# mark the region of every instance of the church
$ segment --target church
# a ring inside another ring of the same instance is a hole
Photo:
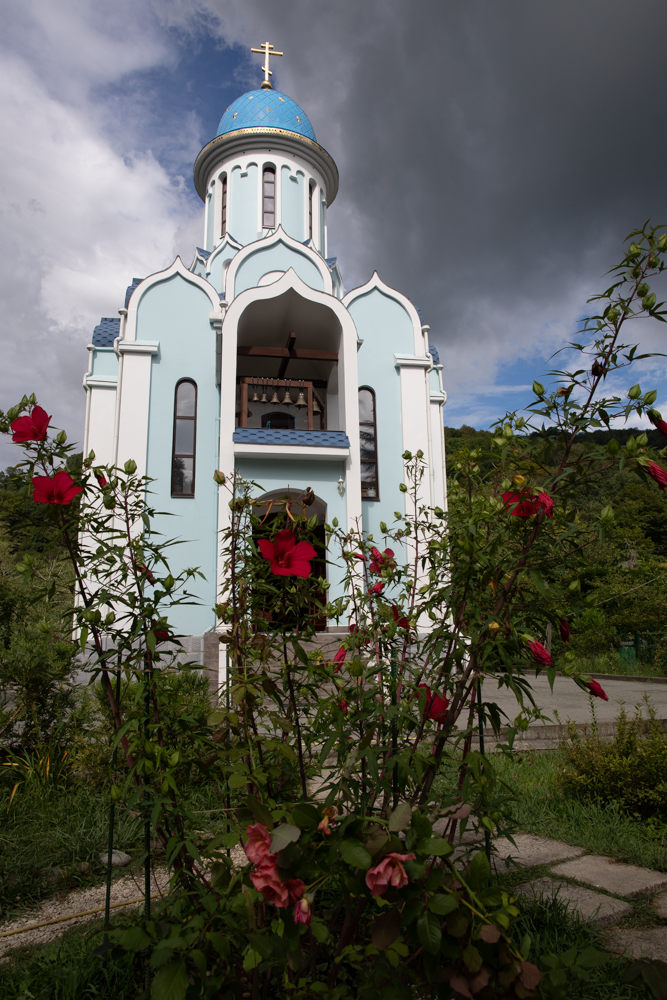
[[[156,529],[182,543],[171,550],[171,570],[197,566],[206,578],[193,585],[199,604],[175,608],[169,620],[203,664],[217,647],[215,607],[223,572],[218,533],[227,524],[229,494],[212,480],[215,469],[258,483],[257,497],[296,496],[310,486],[317,497],[308,513],[381,537],[380,523],[405,510],[402,452],[422,450],[428,467],[421,492],[425,504],[446,508],[446,484],[442,368],[419,311],[404,294],[386,285],[375,272],[366,283],[346,292],[339,263],[328,249],[329,211],[335,200],[340,179],[335,161],[319,143],[307,113],[288,96],[272,88],[269,58],[280,54],[265,42],[262,86],[239,97],[225,110],[214,138],[201,150],[194,163],[194,186],[203,204],[203,242],[187,266],[178,256],[168,268],[131,281],[118,317],[102,318],[94,330],[83,384],[86,394],[84,453],[94,450],[97,463],[122,465],[130,457],[153,482],[151,504],[160,513]],[[327,566],[331,600],[341,595],[341,582],[334,564]]]

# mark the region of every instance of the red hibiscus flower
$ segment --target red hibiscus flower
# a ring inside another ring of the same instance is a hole
[[[537,662],[543,666],[552,666],[552,660],[551,656],[544,646],[539,641],[529,641],[528,646]]]
[[[425,690],[427,695],[426,699],[425,710],[428,718],[441,723],[445,721],[446,715],[446,711],[449,705],[449,700],[437,694],[433,693],[427,685],[422,683],[418,687],[418,691]]]
[[[42,441],[46,439],[47,431],[51,418],[41,406],[34,406],[30,414],[18,418],[12,422],[11,427],[13,434],[13,442],[20,443],[31,441]]]
[[[542,507],[547,517],[553,519],[554,502],[550,495],[549,495],[544,492],[539,492],[537,499],[538,506]]]
[[[294,912],[294,923],[296,924],[300,923],[305,925],[309,925],[311,921],[311,908],[309,900],[304,898],[299,900],[296,904]]]
[[[100,474],[96,474],[96,478],[100,487],[103,488],[107,486],[108,482],[104,475]]]
[[[402,616],[396,605],[392,605],[392,612],[395,623],[401,628],[408,629],[410,624],[409,620],[406,616]]]
[[[137,564],[137,570],[140,574],[145,575],[148,580],[151,584],[155,584],[155,578],[151,571],[143,564]]]
[[[369,588],[369,594],[374,595],[381,595],[384,588],[384,583],[378,582]]]
[[[570,630],[569,623],[565,619],[561,619],[559,625],[560,637],[563,642],[570,642]]]
[[[502,499],[509,514],[522,519],[527,519],[537,513],[536,498],[527,490],[523,490],[519,493],[513,491],[509,491],[502,494]]]
[[[45,503],[57,505],[68,505],[79,494],[83,491],[82,487],[75,485],[71,476],[66,471],[62,470],[51,476],[37,476],[32,478],[33,488],[33,501],[40,503]]]
[[[392,569],[394,561],[394,551],[388,548],[382,554],[376,547],[372,547],[371,552],[372,560],[369,566],[370,571],[377,574],[384,569]]]
[[[348,710],[348,706],[346,700],[343,698],[339,701],[338,706],[343,712],[347,712]]]
[[[603,700],[608,701],[608,697],[606,693],[601,686],[596,680],[592,679],[591,681],[586,684],[589,690],[590,694]]]
[[[366,883],[373,897],[383,895],[390,886],[399,889],[408,884],[408,877],[402,863],[408,860],[415,860],[414,853],[406,854],[388,853],[379,864],[369,870],[366,875]]]
[[[273,541],[262,539],[258,541],[259,548],[264,559],[271,562],[271,571],[274,575],[308,577],[311,572],[310,562],[316,555],[315,549],[308,542],[302,541],[297,543],[294,532],[290,529],[284,529],[275,535]]]
[[[667,437],[667,423],[658,416],[657,411],[648,410],[647,414],[651,422],[660,432],[663,436]]]
[[[648,465],[647,470],[649,474],[654,480],[663,492],[667,486],[667,472],[660,466],[654,462],[650,461]]]
[[[153,626],[152,630],[155,637],[159,642],[171,640],[172,636],[169,630],[158,623],[157,626]]]
[[[342,665],[346,658],[347,652],[346,648],[343,644],[338,650],[335,655],[333,661],[335,665],[336,663],[335,670],[336,673],[340,672]]]

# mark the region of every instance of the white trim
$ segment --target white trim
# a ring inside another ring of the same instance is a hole
[[[324,293],[333,295],[333,283],[330,271],[322,255],[314,249],[291,237],[279,226],[267,236],[246,245],[232,260],[227,270],[225,278],[225,290],[226,301],[232,302],[234,295],[236,275],[239,269],[248,258],[264,251],[280,243],[288,247],[314,263],[322,277]]]
[[[421,321],[414,305],[406,296],[387,285],[380,279],[378,272],[374,271],[372,277],[367,283],[352,290],[345,295],[342,302],[349,309],[354,300],[376,290],[399,303],[405,309],[412,324],[415,356],[423,358],[423,337]],[[431,363],[429,360],[429,368]]]
[[[118,351],[120,355],[125,354],[157,354],[159,351],[159,341],[136,341],[126,342],[119,341],[118,346]]]
[[[394,354],[395,362],[395,367],[403,367],[422,368],[426,370],[430,370],[432,366],[430,359],[413,355]]]
[[[307,461],[314,459],[337,461],[345,461],[349,456],[351,450],[347,447],[330,447],[306,445],[285,445],[244,443],[234,442],[234,456],[239,457],[254,457],[266,459],[295,459]]]
[[[124,330],[124,336],[120,338],[120,344],[136,341],[136,327],[138,307],[144,295],[149,289],[178,275],[188,282],[200,288],[210,299],[213,311],[219,312],[220,306],[219,295],[213,286],[204,278],[191,272],[183,263],[179,255],[168,268],[148,276],[137,286],[132,295],[129,302]]]
[[[112,388],[115,390],[117,386],[117,378],[109,377],[91,377],[87,375],[84,375],[83,382],[83,387],[87,390],[91,388]]]

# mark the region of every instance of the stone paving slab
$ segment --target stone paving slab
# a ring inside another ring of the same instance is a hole
[[[652,901],[652,904],[658,916],[667,919],[667,892],[663,892],[655,896]]]
[[[667,963],[667,927],[658,927],[647,929],[618,929],[607,933],[607,946],[609,950],[619,954],[624,954],[636,959],[657,959]]]
[[[569,878],[589,884],[619,896],[629,897],[644,891],[661,889],[667,886],[667,874],[662,873],[645,868],[619,862],[613,859],[601,856],[588,855],[552,868],[553,875]]]
[[[496,869],[500,870],[510,868],[509,857],[513,858],[519,866],[527,868],[578,858],[584,853],[584,848],[574,847],[558,841],[529,834],[518,834],[514,837],[516,848],[507,838],[502,838],[494,842]]]
[[[628,903],[579,886],[574,886],[562,881],[545,877],[529,883],[524,883],[514,888],[516,893],[525,897],[542,898],[556,895],[572,910],[576,911],[585,922],[593,922],[602,927],[610,926],[633,912],[632,906]]]

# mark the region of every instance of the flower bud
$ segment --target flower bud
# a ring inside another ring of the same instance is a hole
[[[226,481],[226,476],[221,472],[216,469],[213,475],[214,482],[218,485],[224,485]]]
[[[501,624],[495,621],[490,623],[488,627],[488,631],[494,633],[498,632],[501,628]]]
[[[517,475],[512,476],[512,483],[518,486],[523,486],[526,482],[526,478],[522,475],[517,474]]]
[[[129,458],[124,465],[124,470],[127,475],[133,475],[137,469],[137,465],[135,461]]]
[[[65,431],[61,430],[56,436],[56,442],[61,445],[65,444],[67,439],[67,435]]]

